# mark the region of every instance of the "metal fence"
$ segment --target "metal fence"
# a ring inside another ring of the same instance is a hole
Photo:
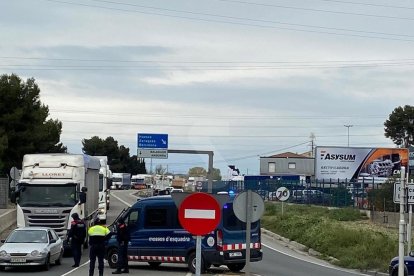
[[[217,193],[221,191],[230,191],[236,194],[244,191],[248,189],[255,191],[266,200],[271,201],[277,201],[279,196],[276,192],[278,188],[285,187],[289,189],[290,195],[288,202],[300,204],[309,204],[336,207],[349,207],[379,211],[398,211],[399,206],[393,202],[393,182],[377,183],[373,180],[369,181],[359,181],[338,180],[320,181],[316,180],[312,181],[292,181],[272,179],[265,180],[233,181],[217,181],[213,182],[213,193]],[[207,183],[203,183],[203,191],[207,191]]]

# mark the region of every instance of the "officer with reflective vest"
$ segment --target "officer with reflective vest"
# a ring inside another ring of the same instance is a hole
[[[105,242],[111,237],[111,233],[109,229],[105,226],[103,224],[97,217],[94,222],[94,226],[90,227],[88,231],[89,238],[90,252],[89,257],[90,259],[89,276],[93,276],[95,267],[96,258],[98,258],[98,264],[99,276],[103,276],[104,266]]]
[[[81,249],[85,239],[86,235],[86,226],[84,222],[79,217],[78,213],[74,213],[70,216],[74,219],[71,223],[71,227],[68,233],[68,237],[70,241],[71,248],[74,261],[74,265],[71,267],[78,267],[80,263],[81,257]]]

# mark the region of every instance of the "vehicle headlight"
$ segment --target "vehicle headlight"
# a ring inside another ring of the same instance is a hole
[[[31,256],[36,257],[42,257],[47,255],[48,253],[46,249],[45,249],[41,251],[35,250],[34,249],[31,253],[30,252]]]
[[[0,257],[4,257],[8,256],[8,254],[5,250],[1,250],[0,253]]]

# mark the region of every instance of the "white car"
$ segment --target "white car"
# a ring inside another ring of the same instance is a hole
[[[20,266],[40,266],[45,270],[49,270],[50,263],[61,264],[64,249],[63,246],[63,242],[53,229],[45,227],[23,227],[13,230],[5,240],[0,241],[3,243],[0,247],[0,270],[5,270],[6,267]]]
[[[184,192],[183,189],[176,188],[172,188],[170,191],[170,193],[180,192]]]

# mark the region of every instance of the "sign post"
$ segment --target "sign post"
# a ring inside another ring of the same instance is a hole
[[[238,219],[246,223],[246,260],[245,275],[250,275],[250,255],[251,227],[251,223],[252,223],[260,219],[264,212],[264,202],[262,198],[259,194],[255,193],[248,189],[247,191],[237,195],[233,203],[233,209],[235,214]]]
[[[288,200],[290,196],[290,190],[285,187],[281,187],[277,189],[276,194],[277,199],[282,202],[282,217],[284,213],[284,201]]]
[[[179,207],[178,215],[180,223],[187,231],[196,236],[196,276],[201,276],[201,237],[209,233],[215,229],[219,223],[221,218],[221,207],[218,201],[211,195],[204,193],[194,193],[184,198]]]

